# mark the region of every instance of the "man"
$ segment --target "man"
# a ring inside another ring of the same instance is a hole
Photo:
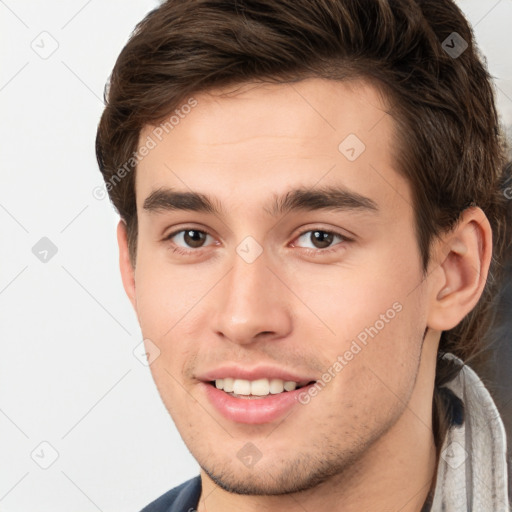
[[[144,511],[438,511],[508,511],[505,429],[491,397],[468,362],[478,364],[491,314],[489,307],[510,236],[509,206],[501,188],[506,181],[506,161],[489,76],[479,59],[468,23],[450,0],[263,0],[228,2],[217,0],[170,0],[149,14],[139,25],[118,58],[110,80],[107,104],[98,128],[97,155],[110,197],[119,213],[118,238],[123,284],[137,314],[156,386],[183,439],[201,468],[199,476],[176,487],[146,507]]]

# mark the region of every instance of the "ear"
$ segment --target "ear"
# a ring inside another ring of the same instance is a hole
[[[484,289],[489,269],[492,253],[492,231],[488,219],[482,210],[477,207],[470,207],[463,211],[460,220],[454,229],[441,237],[435,244],[433,264],[439,267],[433,271],[429,313],[427,321],[427,326],[434,330],[443,331],[453,329],[475,307]]]
[[[122,218],[117,225],[117,238],[119,250],[119,262],[122,281],[125,291],[135,310],[137,310],[136,305],[135,284],[134,269],[130,261],[127,234],[126,223]]]

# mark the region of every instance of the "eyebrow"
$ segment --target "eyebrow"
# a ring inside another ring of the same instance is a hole
[[[343,211],[352,210],[377,213],[379,209],[376,203],[372,199],[340,186],[327,186],[322,188],[309,189],[304,187],[293,189],[280,196],[274,194],[269,206],[263,207],[263,211],[273,217],[283,215],[293,211],[313,211],[320,210]],[[149,212],[175,211],[179,210],[199,212],[222,216],[222,206],[212,198],[205,194],[191,191],[181,191],[162,187],[151,192],[149,196],[144,200],[143,209]]]

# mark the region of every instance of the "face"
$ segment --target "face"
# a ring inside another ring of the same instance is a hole
[[[310,488],[362,461],[399,424],[416,384],[427,314],[427,295],[415,233],[410,186],[395,168],[394,121],[377,89],[367,84],[308,79],[293,85],[248,85],[196,95],[194,107],[181,109],[179,121],[165,131],[148,125],[140,135],[140,145],[152,138],[156,143],[139,164],[135,178],[139,232],[132,299],[149,352],[157,355],[150,369],[162,399],[190,451],[207,475],[222,487],[236,493],[278,494]]]

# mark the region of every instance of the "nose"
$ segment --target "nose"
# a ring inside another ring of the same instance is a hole
[[[264,339],[268,340],[281,338],[287,336],[292,331],[291,299],[293,295],[283,282],[287,280],[283,276],[277,277],[278,270],[270,267],[264,252],[252,263],[247,262],[237,254],[234,255],[232,269],[222,281],[217,291],[215,309],[212,326],[217,336],[221,336],[234,343],[247,345]]]

